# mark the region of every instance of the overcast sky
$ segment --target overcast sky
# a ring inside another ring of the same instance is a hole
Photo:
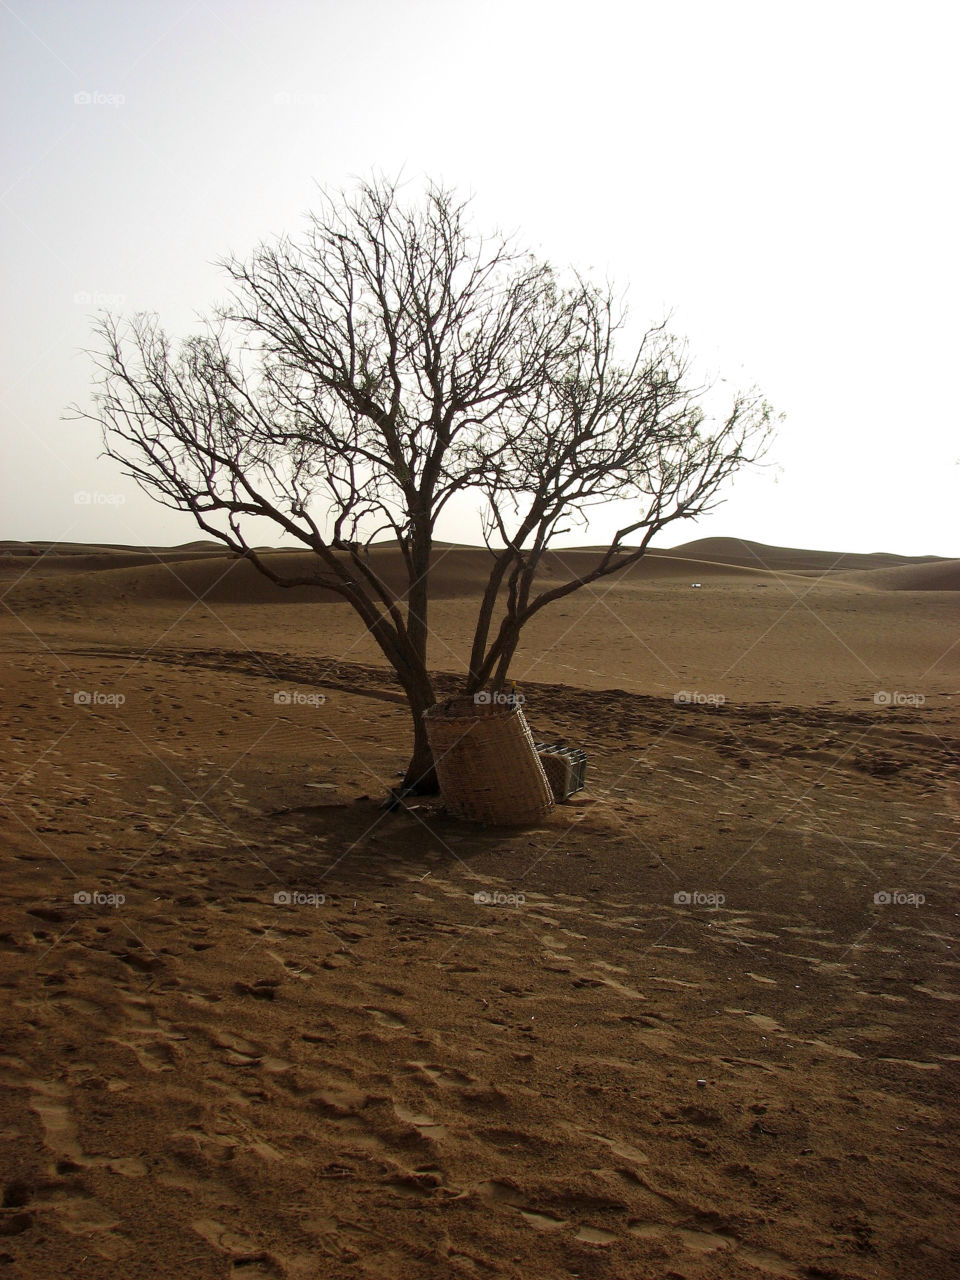
[[[66,404],[89,397],[89,316],[101,304],[120,311],[153,310],[180,336],[225,292],[215,259],[299,226],[319,184],[341,186],[376,171],[443,180],[474,196],[477,221],[514,230],[557,265],[573,264],[627,285],[634,316],[649,323],[667,313],[707,367],[735,384],[757,384],[787,418],[765,472],[734,484],[727,504],[699,524],[672,525],[662,545],[715,534],[834,550],[960,555],[957,493],[960,447],[954,371],[960,346],[958,244],[958,6],[945,3],[709,3],[510,0],[135,0],[0,0],[4,125],[0,203],[3,278],[1,538],[177,544],[201,536],[189,518],[158,508],[102,458],[96,429],[60,420]],[[478,531],[462,516],[443,535],[473,541]]]

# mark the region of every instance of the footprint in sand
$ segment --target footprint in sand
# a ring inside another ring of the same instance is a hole
[[[636,1035],[639,1041],[647,1047],[661,1051],[673,1051],[675,1033],[672,1029],[659,1015],[652,1014],[644,1016],[628,1015],[621,1018],[621,1020],[636,1025]]]
[[[567,1225],[567,1220],[560,1218],[548,1213],[531,1210],[519,1209],[520,1216],[532,1227],[541,1231],[552,1231],[557,1230]]]
[[[375,1096],[353,1088],[339,1087],[322,1090],[310,1099],[311,1105],[351,1143],[372,1150],[382,1159],[390,1149],[408,1150],[422,1143],[439,1141],[446,1136],[446,1127],[428,1114],[404,1107],[388,1096]]]
[[[608,1147],[613,1153],[621,1158],[636,1164],[649,1164],[649,1157],[643,1152],[621,1139],[611,1139],[599,1133],[590,1132],[585,1130],[574,1130],[587,1137]]]
[[[371,985],[383,995],[399,998],[404,997],[405,993],[402,989],[379,982],[375,982]]]
[[[134,1033],[144,1037],[152,1035],[156,1037],[153,1041],[142,1041],[138,1043],[132,1040],[119,1037],[107,1037],[110,1041],[131,1051],[143,1069],[153,1073],[173,1071],[180,1059],[171,1041],[186,1038],[181,1036],[168,1036],[158,1029],[145,1029]]]
[[[227,1060],[231,1062],[240,1059],[247,1063],[259,1061],[264,1055],[264,1051],[262,1047],[240,1037],[224,1032],[217,1032],[211,1036],[211,1042],[213,1046],[227,1051]]]
[[[470,1191],[462,1192],[462,1199],[474,1193],[485,1203],[491,1206],[502,1205],[518,1208],[522,1206],[524,1202],[522,1194],[518,1188],[510,1182],[495,1179],[485,1181],[478,1184]]]
[[[281,979],[265,977],[257,979],[251,984],[240,981],[235,982],[232,989],[235,994],[250,997],[254,999],[272,1001],[276,998],[278,989],[281,984]]]
[[[371,1101],[370,1094],[357,1089],[348,1087],[322,1089],[311,1098],[312,1105],[332,1117],[353,1117]]]
[[[438,1064],[419,1061],[411,1061],[406,1064],[414,1072],[427,1078],[432,1084],[443,1087],[463,1087],[477,1083],[475,1078],[452,1068],[446,1068]]]
[[[543,1232],[555,1232],[567,1226],[568,1220],[548,1211],[534,1209],[527,1206],[523,1194],[513,1183],[499,1180],[489,1180],[479,1184],[464,1195],[476,1194],[481,1200],[490,1206],[516,1210],[524,1221],[534,1229]],[[613,1243],[617,1238],[616,1234],[600,1228],[583,1225],[578,1228],[575,1238],[584,1243],[607,1245]]]
[[[723,1252],[736,1255],[737,1260],[757,1269],[764,1275],[798,1278],[803,1274],[798,1266],[786,1258],[770,1251],[756,1249],[743,1245],[733,1232],[718,1226],[711,1230],[697,1229],[688,1226],[651,1220],[635,1220],[630,1222],[628,1228],[632,1234],[642,1239],[664,1240],[673,1235],[678,1237],[683,1247],[695,1253],[708,1254]]]
[[[284,1277],[288,1272],[274,1257],[264,1250],[260,1250],[252,1239],[244,1234],[213,1219],[203,1218],[191,1222],[192,1229],[216,1250],[231,1257],[233,1271],[246,1277]]]
[[[832,1045],[820,1039],[806,1039],[803,1042],[832,1056],[860,1060],[862,1056],[855,1052],[839,1046]]]
[[[116,1261],[132,1252],[133,1247],[128,1239],[116,1230],[120,1222],[118,1217],[98,1201],[85,1193],[73,1191],[66,1193],[54,1190],[46,1194],[47,1203],[56,1211],[63,1229],[88,1241],[94,1252],[111,1261]]]
[[[64,1099],[70,1095],[66,1086],[38,1080],[28,1080],[24,1082],[30,1090],[30,1108],[39,1116],[44,1132],[44,1144],[56,1159],[55,1168],[57,1174],[76,1172],[83,1168],[105,1168],[123,1177],[141,1177],[147,1174],[146,1166],[136,1157],[89,1156],[84,1153],[79,1142],[77,1125]],[[101,1256],[114,1261],[130,1253],[133,1245],[117,1229],[122,1219],[86,1192],[65,1184],[54,1184],[47,1185],[39,1197],[58,1213],[62,1227],[71,1234],[91,1237],[91,1248]]]
[[[34,1091],[31,1096],[30,1107],[39,1117],[43,1126],[45,1144],[52,1153],[61,1159],[65,1158],[78,1164],[83,1160],[83,1153],[78,1142],[77,1127],[65,1103],[59,1100],[69,1095],[66,1087],[53,1085],[40,1081],[29,1081],[29,1085]]]
[[[641,1000],[648,998],[635,988],[622,983],[612,978],[604,978],[602,981],[604,985],[620,994],[632,999]]]
[[[411,1111],[395,1102],[394,1109],[397,1116],[403,1123],[411,1125],[416,1128],[421,1137],[436,1141],[446,1136],[447,1131],[445,1126],[435,1121],[428,1115]]]
[[[685,1247],[699,1253],[706,1253],[718,1251],[727,1251],[736,1247],[736,1242],[727,1235],[709,1231],[678,1227],[672,1228]]]
[[[390,1178],[383,1184],[399,1195],[411,1199],[420,1199],[433,1195],[443,1184],[438,1170],[431,1166],[412,1171],[400,1168],[398,1173]]]
[[[724,1012],[733,1015],[744,1016],[764,1033],[777,1033],[786,1034],[782,1025],[772,1018],[766,1015],[758,1014],[746,1009],[730,1007],[725,1007]]]
[[[406,1024],[405,1020],[400,1014],[370,1006],[364,1006],[365,1011],[371,1015],[381,1025],[396,1030],[405,1028]]]
[[[580,1242],[604,1246],[613,1243],[618,1238],[613,1232],[598,1228],[583,1226],[578,1231],[575,1237]]]

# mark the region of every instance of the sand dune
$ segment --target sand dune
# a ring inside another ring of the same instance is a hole
[[[844,574],[845,580],[858,583],[881,590],[908,591],[960,591],[960,560],[942,560],[915,564],[907,564],[889,568],[880,568],[862,573]]]
[[[19,576],[30,566],[22,588],[15,588],[17,598],[37,604],[64,596],[93,603],[129,598],[144,601],[188,600],[199,596],[211,603],[258,604],[262,603],[295,604],[336,600],[336,595],[311,587],[282,588],[274,584],[247,561],[223,553],[121,551],[110,553],[58,555],[52,553],[33,562],[14,555],[0,560],[0,575]],[[482,591],[490,571],[491,557],[484,549],[440,549],[434,555],[433,598],[475,598]],[[638,582],[656,579],[680,580],[713,576],[756,574],[754,569],[652,556],[617,579]],[[554,585],[588,569],[597,559],[587,551],[565,551],[545,556],[539,581]],[[275,571],[289,577],[316,575],[321,565],[310,552],[269,551],[264,558]],[[370,563],[394,590],[401,593],[405,584],[405,572],[400,552],[392,548],[372,551]]]
[[[411,725],[401,689],[350,608],[306,587],[285,593],[215,547],[0,547],[2,676],[0,1014],[0,1261],[24,1278],[346,1280],[545,1280],[634,1277],[954,1280],[960,1269],[952,1152],[960,1045],[950,1013],[960,1000],[954,952],[959,768],[956,561],[841,557],[721,539],[674,548],[548,609],[528,627],[514,665],[534,734],[586,748],[588,789],[533,829],[495,830],[454,822],[432,797],[388,813],[379,802],[406,763]],[[438,696],[458,689],[489,558],[483,549],[437,548],[429,652]],[[558,582],[595,561],[589,550],[548,555],[542,581]],[[399,588],[402,568],[396,549],[377,548],[372,560]],[[270,562],[287,571],[311,570],[312,557],[274,550]]]
[[[740,701],[803,705],[827,701],[851,707],[869,703],[878,691],[907,691],[946,707],[960,683],[955,647],[957,620],[955,587],[955,561],[939,561],[865,570],[759,569],[720,560],[699,560],[660,553],[544,610],[524,632],[514,671],[517,679],[562,682],[593,689],[609,687],[668,696],[691,689]],[[331,593],[309,587],[279,589],[244,561],[218,553],[159,549],[41,558],[9,557],[0,564],[7,615],[35,631],[39,620],[65,643],[116,633],[150,651],[160,634],[203,647],[219,635],[233,648],[241,637],[253,650],[295,648],[305,653],[377,664],[385,659],[350,607]],[[464,672],[476,618],[478,597],[490,569],[487,551],[446,547],[434,556],[430,662],[438,671]],[[595,553],[565,549],[545,557],[540,581],[549,587],[594,564]],[[374,549],[371,563],[400,591],[405,579],[396,549]],[[315,559],[307,553],[267,552],[272,563],[289,573],[315,572]],[[781,564],[805,563],[802,554],[785,549]],[[729,540],[712,546],[716,555],[733,554]]]
[[[297,604],[337,601],[336,595],[313,587],[278,588],[248,563],[209,544],[194,543],[175,548],[89,547],[73,544],[44,550],[47,544],[14,544],[0,543],[0,578],[22,579],[22,584],[12,588],[12,597],[29,607],[67,598],[75,606],[126,600],[169,602],[201,598],[212,604]],[[733,539],[703,539],[666,551],[652,550],[643,560],[609,579],[622,588],[654,583],[686,585],[703,580],[766,584],[783,577],[828,576],[831,581],[882,590],[915,591],[957,590],[960,585],[957,561],[877,555],[840,555],[774,547]],[[434,599],[475,598],[484,587],[492,558],[485,549],[442,546],[434,553]],[[545,585],[554,585],[589,570],[597,559],[595,550],[566,549],[546,554],[538,580]],[[310,552],[276,550],[265,552],[268,563],[284,576],[313,576],[320,568]],[[395,591],[403,591],[405,576],[399,551],[393,547],[376,547],[369,561]]]
[[[835,570],[889,568],[901,565],[935,562],[942,558],[933,556],[906,557],[890,553],[874,553],[866,554],[808,550],[775,546],[744,539],[724,538],[709,538],[690,541],[663,554],[680,555],[702,560],[713,560],[776,571],[791,570],[810,570],[831,571]]]

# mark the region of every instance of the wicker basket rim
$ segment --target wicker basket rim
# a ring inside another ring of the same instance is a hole
[[[520,705],[503,702],[491,703],[478,703],[469,695],[464,695],[433,704],[421,714],[424,719],[451,721],[462,720],[479,720],[506,719],[519,713],[523,709]]]

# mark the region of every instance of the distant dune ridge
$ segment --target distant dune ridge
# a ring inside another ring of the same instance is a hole
[[[0,541],[0,575],[18,578],[30,564],[30,571],[19,590],[35,601],[37,592],[49,600],[66,590],[76,604],[79,593],[88,603],[132,597],[144,602],[195,598],[199,595],[213,603],[302,603],[338,599],[333,593],[306,587],[287,589],[277,587],[250,565],[212,542],[196,541],[169,548]],[[733,538],[705,538],[665,550],[655,549],[618,579],[623,584],[731,578],[765,583],[784,575],[827,576],[832,583],[886,591],[960,591],[960,561],[935,557],[906,557],[889,553],[855,554],[784,548]],[[437,599],[468,596],[480,592],[489,572],[489,554],[483,549],[440,543],[435,552],[434,592]],[[552,550],[544,556],[542,577],[545,582],[565,580],[572,573],[586,570],[595,560],[597,548]],[[398,550],[388,543],[372,548],[372,563],[395,588],[402,589],[405,574]],[[273,565],[287,573],[301,572],[316,561],[310,552],[282,549],[267,552]]]

